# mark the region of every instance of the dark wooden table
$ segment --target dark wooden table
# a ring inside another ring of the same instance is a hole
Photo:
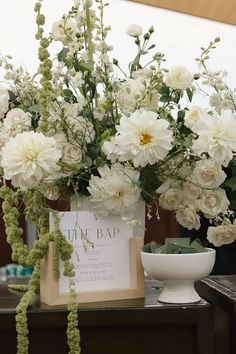
[[[236,275],[222,275],[218,276],[212,276],[202,281],[197,284],[197,289],[200,295],[206,299],[212,306],[213,315],[214,331],[215,350],[216,354],[236,354]]]
[[[145,281],[146,289],[145,299],[139,299],[87,304],[79,307],[79,323],[81,334],[81,340],[82,354],[209,354],[213,354],[213,331],[211,315],[211,308],[208,302],[204,300],[197,304],[191,305],[165,305],[157,302],[157,298],[160,284],[150,280]],[[29,309],[28,314],[28,323],[30,331],[29,337],[30,343],[30,354],[66,354],[68,350],[66,342],[66,320],[67,312],[64,306],[50,307],[41,303]],[[16,292],[8,290],[7,285],[0,285],[0,353],[7,354],[16,354],[15,308],[19,301],[20,297]]]

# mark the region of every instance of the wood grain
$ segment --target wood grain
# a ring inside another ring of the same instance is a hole
[[[211,0],[213,1],[205,0],[130,0],[137,2],[159,7],[164,8],[197,16],[227,23],[231,24],[236,25],[236,0]]]

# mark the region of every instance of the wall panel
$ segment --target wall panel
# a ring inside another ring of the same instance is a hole
[[[197,16],[219,21],[227,23],[236,25],[236,0],[130,0],[134,1],[171,10],[177,11]]]

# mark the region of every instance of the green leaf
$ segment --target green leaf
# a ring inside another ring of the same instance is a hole
[[[39,104],[36,104],[32,106],[27,109],[31,112],[38,113],[39,113],[40,109]]]
[[[75,100],[75,98],[72,91],[69,89],[64,89],[63,92],[63,96],[66,102],[74,102]]]
[[[231,168],[231,176],[236,176],[236,166],[234,165],[232,165]]]
[[[236,191],[236,176],[233,176],[233,177],[229,179],[225,182],[223,183],[230,188],[231,188],[232,191]]]
[[[100,150],[99,147],[92,145],[88,145],[87,148],[87,155],[93,160],[95,160],[99,155]]]
[[[185,111],[183,110],[179,110],[181,111],[178,111],[177,117],[178,121],[183,121],[185,115]]]
[[[150,50],[154,48],[155,47],[157,46],[154,44],[150,46],[147,50]]]
[[[148,51],[145,51],[141,50],[140,53],[140,55],[143,55],[148,54]]]
[[[131,70],[132,72],[136,70],[137,70],[137,68],[139,64],[140,58],[140,54],[138,54],[135,58],[131,65]]]
[[[193,93],[193,91],[189,88],[186,90],[187,94],[188,97],[190,102],[192,101]]]
[[[191,137],[186,137],[183,142],[183,146],[186,148],[190,148],[192,145],[192,141]],[[191,130],[189,129],[188,129],[189,131]]]
[[[169,96],[162,96],[161,98],[160,96],[160,101],[164,103],[168,102],[169,100]]]
[[[170,92],[170,88],[164,84],[159,91],[159,93],[163,96],[169,96]]]
[[[65,61],[66,58],[69,51],[69,50],[68,48],[64,48],[59,52],[57,58],[58,56],[58,61],[61,62]]]

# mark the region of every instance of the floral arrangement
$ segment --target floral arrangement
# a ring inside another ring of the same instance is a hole
[[[39,261],[44,256],[49,242],[53,240],[57,245],[58,255],[65,263],[65,272],[70,278],[72,301],[69,305],[68,338],[70,353],[79,353],[79,333],[77,329],[77,311],[73,290],[73,266],[70,261],[72,249],[60,233],[58,221],[54,230],[49,232],[48,217],[50,209],[48,200],[68,199],[74,195],[87,197],[91,208],[95,213],[103,215],[118,214],[132,225],[136,223],[134,213],[140,199],[146,203],[148,216],[153,205],[175,212],[178,223],[189,229],[200,229],[201,217],[208,219],[211,225],[208,229],[207,238],[216,247],[236,241],[235,204],[233,195],[236,188],[235,165],[236,140],[235,91],[230,89],[225,82],[225,72],[212,72],[206,67],[210,52],[220,40],[216,38],[199,54],[197,71],[194,75],[187,68],[180,66],[165,68],[165,55],[157,51],[153,54],[156,45],[152,43],[153,26],[145,34],[139,25],[131,25],[127,31],[137,49],[137,55],[128,65],[127,71],[120,67],[118,59],[111,59],[112,47],[106,40],[111,27],[104,25],[104,10],[107,5],[103,0],[75,0],[71,10],[53,25],[49,37],[44,34],[45,18],[41,11],[42,1],[38,0],[35,5],[37,29],[36,38],[39,42],[38,56],[40,61],[37,73],[32,76],[21,67],[14,69],[9,56],[1,57],[0,63],[5,72],[6,83],[0,87],[0,159],[2,186],[0,190],[6,227],[7,239],[13,250],[12,256],[14,261],[35,267],[28,289],[17,309],[18,354],[27,354],[26,308],[34,302],[39,282]],[[22,230],[18,227],[19,206],[23,202],[25,218],[36,226],[39,237],[30,251],[22,240]],[[193,98],[204,93],[209,98],[207,107],[200,107],[193,104]],[[56,40],[62,45],[56,58],[51,57],[49,46]]]

